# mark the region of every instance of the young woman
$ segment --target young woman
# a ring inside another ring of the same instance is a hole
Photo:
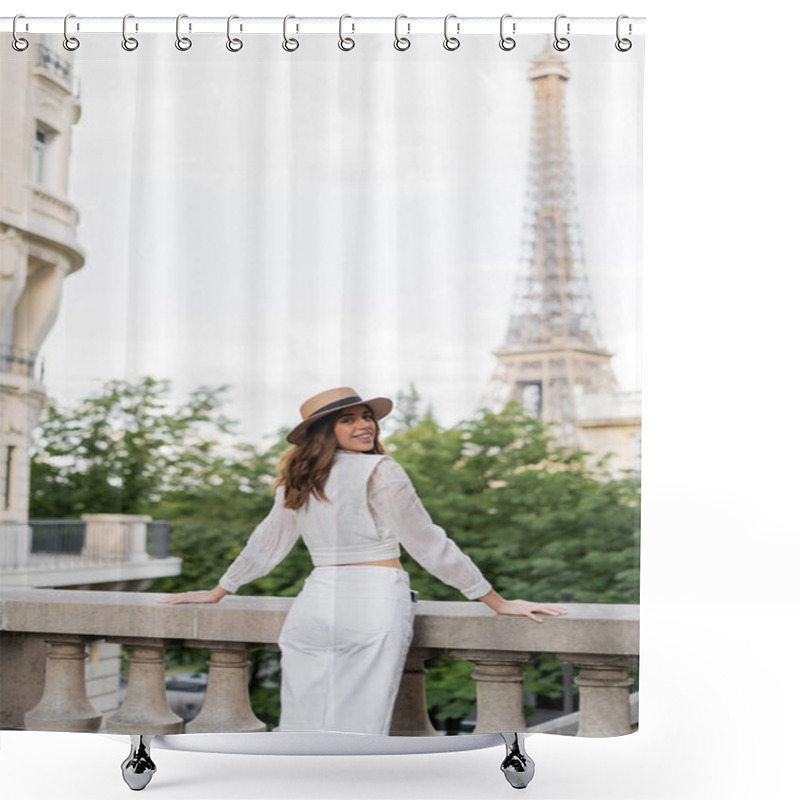
[[[281,713],[279,729],[388,734],[396,695],[413,633],[413,594],[400,561],[400,544],[423,567],[444,582],[460,590],[468,600],[479,599],[499,614],[520,615],[541,623],[537,614],[558,615],[566,612],[562,607],[519,600],[507,601],[495,592],[474,564],[428,516],[404,470],[386,454],[379,440],[378,421],[392,410],[392,400],[380,397],[364,400],[352,389],[344,386],[317,394],[300,406],[302,421],[286,437],[293,446],[280,461],[274,506],[213,590],[186,592],[161,599],[166,603],[215,603],[244,584],[268,573],[287,555],[301,535],[308,548],[315,567],[289,611],[278,642],[282,655]]]

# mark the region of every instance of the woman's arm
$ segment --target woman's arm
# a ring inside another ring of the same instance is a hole
[[[159,602],[175,604],[186,603],[216,603],[227,594],[235,593],[239,587],[267,574],[288,555],[299,536],[294,512],[283,506],[283,488],[279,487],[276,492],[273,506],[269,514],[253,531],[246,545],[221,578],[217,586],[212,590],[185,592],[162,598]]]
[[[371,478],[369,501],[377,517],[398,539],[412,557],[432,574],[444,582],[458,589],[469,599],[479,599],[499,614],[524,616],[541,623],[536,613],[556,616],[566,613],[564,607],[521,600],[507,600],[494,591],[471,559],[458,548],[441,527],[434,524],[418,497],[408,476],[399,464],[387,457],[377,465]]]
[[[385,458],[377,464],[370,478],[368,499],[374,518],[394,535],[410,556],[435,577],[460,591],[469,599],[478,599],[491,591],[491,586],[471,559],[450,539],[442,528],[434,524],[421,502],[408,476],[400,465],[390,458]]]

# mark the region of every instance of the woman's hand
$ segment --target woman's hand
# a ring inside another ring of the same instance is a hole
[[[499,614],[520,616],[524,616],[538,623],[543,621],[535,615],[538,613],[553,616],[559,616],[567,613],[563,607],[555,605],[538,603],[519,599],[510,601],[503,598],[493,590],[479,599]]]
[[[208,590],[192,591],[169,595],[158,600],[159,603],[170,604],[185,604],[190,603],[203,604],[216,603],[228,593],[220,587],[217,587],[213,590]]]
[[[543,621],[535,615],[538,613],[553,616],[559,616],[567,613],[563,607],[555,605],[543,604],[519,599],[510,601],[504,599],[496,611],[500,614],[520,616],[524,616],[529,618],[536,622],[540,623]]]

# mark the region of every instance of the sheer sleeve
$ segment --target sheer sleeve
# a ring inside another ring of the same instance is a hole
[[[408,476],[399,464],[389,458],[384,458],[375,468],[370,478],[369,489],[369,502],[375,518],[395,536],[412,558],[438,579],[462,592],[469,599],[477,599],[491,591],[491,586],[471,559],[458,548],[441,527],[434,524],[421,502]]]
[[[288,555],[298,538],[299,534],[293,511],[284,507],[283,500],[283,487],[279,487],[276,491],[273,507],[268,515],[254,530],[244,548],[219,581],[219,585],[228,592],[235,593],[239,587],[267,574]]]

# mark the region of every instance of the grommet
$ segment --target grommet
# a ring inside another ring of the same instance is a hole
[[[184,52],[188,50],[192,47],[192,40],[186,36],[182,36],[180,30],[180,23],[182,19],[188,18],[188,14],[179,14],[176,20],[176,40],[175,45],[177,49]],[[191,32],[191,22],[189,25],[189,29]]]
[[[80,41],[75,37],[68,34],[68,23],[70,19],[76,18],[76,14],[67,14],[64,19],[64,35],[63,48],[71,52],[77,50],[80,45]],[[79,30],[79,25],[77,25],[77,30]]]
[[[287,15],[284,19],[283,26],[283,37],[282,48],[288,52],[295,52],[299,47],[299,41],[295,38],[290,38],[287,36],[288,26],[288,21],[297,18],[291,15]],[[297,26],[296,30],[299,30],[299,26]]]
[[[559,24],[559,20],[568,18],[564,14],[560,14],[555,17],[554,26],[554,40],[553,44],[554,48],[560,52],[563,52],[569,49],[571,42],[565,37],[559,36],[558,28]],[[570,34],[570,23],[567,21],[566,34]]]
[[[355,46],[355,42],[353,38],[343,36],[343,24],[345,19],[353,19],[350,15],[345,14],[340,17],[339,22],[339,36],[338,47],[343,51],[351,51]],[[353,32],[355,31],[355,27],[354,23],[351,23]]]
[[[500,37],[499,46],[502,50],[507,51],[513,50],[516,45],[516,41],[512,37],[504,35],[504,24],[506,19],[512,19],[512,14],[504,14],[500,20]],[[515,23],[512,23],[512,32],[516,33]]]
[[[18,52],[23,52],[29,47],[29,41],[23,37],[19,36],[17,30],[17,26],[18,20],[26,18],[22,14],[14,16],[12,26],[12,48]]]
[[[628,15],[620,15],[616,21],[616,37],[615,48],[621,52],[626,52],[630,50],[632,46],[632,41],[627,38],[623,38],[620,36],[621,22],[624,19],[629,19]],[[629,22],[628,27],[628,35],[632,34],[632,26]]]
[[[228,17],[227,24],[227,35],[226,48],[231,52],[239,52],[243,47],[243,43],[241,39],[232,37],[231,32],[231,24],[234,19],[239,19],[238,15],[232,15]]]
[[[458,49],[461,43],[459,39],[455,36],[449,36],[448,31],[449,20],[457,18],[455,14],[449,14],[445,17],[444,24],[444,40],[443,45],[445,49],[452,52]],[[456,23],[456,33],[460,33],[460,23]]]
[[[123,17],[122,28],[122,40],[121,45],[124,50],[131,52],[137,49],[139,45],[139,43],[137,39],[128,35],[127,30],[127,24],[129,19],[134,19],[133,14],[128,14]],[[135,29],[138,30],[138,24]]]
[[[408,37],[410,33],[410,23],[407,23],[407,36],[405,37],[400,37],[399,32],[399,21],[402,19],[407,19],[407,15],[399,15],[395,18],[394,33],[395,37],[394,44],[395,49],[399,51],[405,51],[409,49],[411,45],[411,41]]]

